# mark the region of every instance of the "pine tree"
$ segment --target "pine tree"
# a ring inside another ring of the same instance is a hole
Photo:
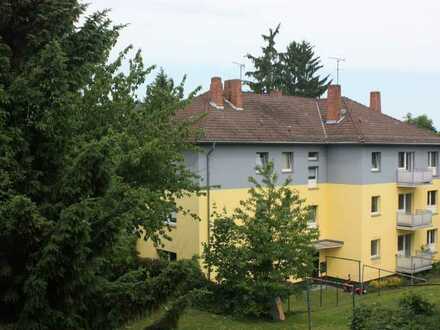
[[[280,70],[279,65],[279,54],[275,47],[275,37],[279,34],[280,24],[274,29],[269,29],[269,35],[262,35],[263,40],[265,41],[266,45],[262,47],[262,55],[258,57],[249,54],[245,56],[252,61],[255,71],[246,72],[247,77],[251,78],[251,80],[245,81],[252,91],[259,94],[269,93],[274,90],[279,86],[279,74]]]
[[[193,176],[183,165],[182,151],[190,148],[187,142],[192,132],[189,124],[173,120],[176,110],[186,105],[180,85],[176,87],[165,76],[166,86],[156,81],[144,100],[138,98],[139,90],[153,67],[145,67],[139,52],[130,59],[128,73],[122,73],[121,65],[129,55],[129,47],[113,62],[109,63],[109,54],[117,39],[122,26],[113,26],[105,11],[95,13],[80,20],[86,8],[76,0],[5,0],[0,2],[0,268],[0,321],[16,322],[19,329],[112,329],[136,307],[154,303],[153,297],[166,296],[166,291],[152,294],[150,288],[159,289],[154,281],[149,281],[142,269],[133,269],[133,250],[124,245],[133,243],[142,227],[147,237],[158,243],[167,233],[163,220],[175,207],[175,200],[198,189]]]
[[[320,58],[314,54],[313,46],[309,43],[305,41],[298,43],[294,41],[288,45],[286,52],[280,54],[280,65],[281,69],[280,84],[280,88],[285,95],[291,95],[309,97],[319,97],[326,91],[331,81],[329,81],[329,76],[322,78],[319,76],[318,71],[323,67],[320,61]]]

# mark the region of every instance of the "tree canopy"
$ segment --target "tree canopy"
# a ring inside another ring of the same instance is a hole
[[[420,115],[415,117],[410,113],[406,113],[408,114],[404,117],[404,121],[408,123],[416,126],[416,127],[429,130],[433,132],[437,132],[436,128],[434,126],[432,119],[431,119],[425,114]]]
[[[307,226],[311,215],[310,210],[299,196],[297,192],[289,187],[289,179],[282,186],[277,186],[277,176],[273,170],[273,164],[269,163],[266,167],[258,168],[262,179],[249,178],[254,187],[249,189],[249,199],[240,202],[240,206],[230,213],[225,210],[221,212],[216,212],[213,216],[214,222],[211,241],[204,246],[205,263],[216,273],[216,280],[219,284],[223,292],[223,296],[229,292],[231,296],[225,304],[232,312],[257,316],[266,316],[270,313],[274,299],[278,296],[285,296],[288,289],[287,280],[294,278],[302,278],[312,275],[315,250],[312,242],[318,238],[318,230]]]
[[[256,56],[249,54],[245,56],[252,61],[255,70],[246,72],[246,76],[250,78],[246,83],[253,92],[261,94],[268,94],[273,91],[282,91],[284,95],[288,95],[310,97],[319,97],[326,91],[330,83],[329,76],[321,77],[318,72],[323,68],[319,56],[315,55],[314,48],[311,44],[305,41],[299,42],[293,41],[289,44],[284,52],[279,52],[276,48],[276,43],[275,38],[279,34],[280,24],[274,29],[269,29],[269,34],[262,36],[265,44],[262,48],[262,55]]]
[[[245,82],[255,93],[263,94],[264,93],[269,93],[277,89],[279,85],[280,69],[279,54],[275,47],[275,37],[279,34],[280,24],[274,29],[269,29],[269,35],[262,35],[263,40],[265,41],[266,45],[262,47],[262,55],[258,57],[247,53],[246,57],[252,61],[255,69],[255,71],[246,72],[246,76],[254,79]]]
[[[192,133],[189,123],[173,121],[175,112],[189,101],[182,96],[183,84],[177,86],[161,71],[143,98],[140,90],[154,67],[145,67],[140,52],[131,57],[131,48],[127,48],[111,63],[108,58],[122,27],[113,25],[104,10],[84,17],[86,6],[75,0],[5,0],[0,3],[0,215],[0,314],[2,321],[17,322],[19,329],[62,329],[113,328],[112,317],[124,317],[124,313],[115,316],[112,309],[135,306],[134,297],[143,302],[148,301],[144,271],[129,267],[134,257],[133,244],[142,227],[147,237],[158,244],[168,234],[163,220],[175,207],[175,200],[198,190],[193,175],[184,167],[182,151],[192,147],[186,142]],[[123,61],[130,63],[127,71],[121,71]],[[108,322],[104,327],[98,320]]]

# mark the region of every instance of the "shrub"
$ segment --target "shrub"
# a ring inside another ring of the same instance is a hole
[[[413,315],[432,315],[434,312],[434,305],[419,295],[412,293],[410,293],[400,300],[399,305],[400,309],[405,313]]]
[[[403,285],[404,280],[403,282],[402,278],[395,276],[391,277],[385,278],[378,280],[374,280],[369,283],[370,286],[377,289],[380,288],[394,288]]]
[[[399,300],[399,310],[393,310],[377,304],[370,306],[358,306],[354,311],[350,320],[350,330],[381,330],[385,329],[390,330],[434,330],[439,328],[440,317],[438,313],[434,313],[435,306],[420,296],[412,293]]]

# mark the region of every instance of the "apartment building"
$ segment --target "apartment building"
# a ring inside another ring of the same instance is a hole
[[[437,257],[439,219],[438,208],[440,136],[412,126],[388,116],[382,112],[380,92],[371,92],[369,106],[363,105],[341,95],[341,86],[330,85],[326,99],[319,99],[285,96],[278,92],[266,95],[242,92],[240,80],[228,80],[223,83],[219,77],[213,77],[209,91],[195,98],[190,106],[179,113],[180,119],[206,114],[197,126],[203,131],[197,142],[202,152],[185,154],[187,166],[201,177],[201,185],[210,187],[207,196],[186,198],[181,204],[200,216],[201,221],[194,221],[188,216],[178,214],[171,217],[172,239],[162,249],[172,258],[189,258],[202,253],[202,243],[209,239],[208,224],[213,207],[233,209],[247,196],[249,176],[259,177],[254,167],[272,160],[281,182],[290,177],[292,185],[314,210],[310,225],[319,227],[320,239],[315,243],[319,256],[319,274],[343,278],[370,280],[379,276],[378,268],[382,269],[381,276],[391,275],[384,270],[392,272],[416,273],[430,268]],[[150,242],[138,241],[138,250],[143,257],[156,257],[157,252]]]

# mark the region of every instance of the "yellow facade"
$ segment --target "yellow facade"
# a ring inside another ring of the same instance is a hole
[[[321,262],[327,261],[327,271],[326,275],[345,279],[349,277],[356,281],[361,278],[363,272],[363,280],[367,281],[378,277],[378,271],[364,266],[368,265],[392,272],[396,271],[396,260],[398,235],[406,233],[397,229],[398,194],[402,192],[411,192],[413,196],[413,209],[426,209],[427,203],[427,190],[438,190],[440,186],[440,180],[434,180],[432,184],[419,186],[412,188],[399,188],[396,183],[361,185],[335,184],[320,183],[317,189],[309,189],[307,185],[297,185],[293,186],[308,205],[318,205],[317,222],[320,232],[320,239],[327,239],[343,241],[343,247],[319,251]],[[181,201],[182,206],[189,209],[200,217],[201,221],[195,221],[189,216],[178,216],[177,225],[170,234],[172,241],[164,241],[163,250],[177,253],[177,259],[190,258],[194,255],[202,256],[202,245],[207,239],[207,200],[205,196],[187,198]],[[211,211],[215,208],[221,209],[225,207],[229,212],[239,206],[239,201],[247,198],[248,189],[217,189],[211,190]],[[406,232],[412,234],[411,255],[415,255],[426,242],[427,230],[439,228],[440,220],[438,214],[433,214],[433,227],[418,229]],[[139,254],[143,257],[157,257],[156,251],[150,242],[138,241]],[[380,239],[380,256],[376,258],[371,258],[371,240]],[[371,215],[371,196],[380,196],[380,205],[378,214]],[[362,266],[360,270],[358,262],[337,259],[332,257],[338,257],[359,260]],[[387,276],[392,274],[382,271],[380,276]],[[437,239],[436,250],[439,248]]]

